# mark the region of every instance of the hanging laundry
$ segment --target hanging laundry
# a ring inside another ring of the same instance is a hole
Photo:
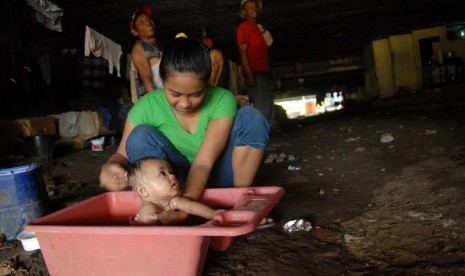
[[[82,82],[82,87],[84,88],[97,89],[105,88],[106,70],[108,66],[108,62],[101,57],[97,57],[91,56],[89,57],[84,57],[82,65],[82,70],[81,74]]]
[[[84,51],[85,56],[89,57],[91,53],[96,57],[102,57],[108,61],[109,71],[110,74],[113,74],[113,68],[116,67],[117,71],[117,76],[121,78],[120,67],[120,58],[122,54],[122,50],[120,45],[114,42],[105,36],[99,33],[88,26],[86,26],[85,36]]]
[[[52,2],[47,0],[26,0],[26,3],[35,11],[34,16],[35,14],[35,20],[43,25],[47,28],[54,31],[62,32],[62,28],[61,21],[63,14],[63,10],[58,6]]]

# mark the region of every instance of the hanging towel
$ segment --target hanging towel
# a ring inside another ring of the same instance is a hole
[[[102,57],[108,61],[109,69],[109,73],[113,75],[113,68],[116,67],[117,71],[117,76],[121,78],[120,67],[120,58],[122,54],[122,50],[120,45],[114,42],[108,38],[94,30],[88,26],[86,26],[84,49],[85,57],[89,57],[91,52],[95,57]]]

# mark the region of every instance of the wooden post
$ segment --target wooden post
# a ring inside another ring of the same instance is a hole
[[[131,96],[131,100],[134,104],[138,101],[139,95],[137,90],[136,79],[137,70],[136,69],[131,59],[130,74],[130,84]]]

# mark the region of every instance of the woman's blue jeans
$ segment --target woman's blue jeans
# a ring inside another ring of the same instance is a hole
[[[234,147],[239,146],[249,146],[259,149],[265,149],[268,144],[269,138],[269,125],[262,113],[252,106],[245,106],[239,109],[235,118],[228,142],[224,150],[218,159],[209,178],[207,187],[233,187],[234,181],[232,167],[232,152]],[[127,138],[126,146],[129,162],[133,162],[139,159],[147,157],[155,157],[166,160],[170,163],[174,170],[182,187],[184,188],[186,180],[191,164],[172,144],[160,131],[153,127],[148,125],[137,125]]]

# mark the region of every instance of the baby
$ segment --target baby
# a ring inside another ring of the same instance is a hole
[[[140,225],[159,225],[163,215],[163,211],[174,210],[181,210],[193,215],[200,216],[210,221],[216,215],[223,212],[225,210],[214,210],[203,204],[187,197],[183,197],[179,183],[169,163],[165,160],[153,157],[148,157],[138,160],[131,164],[128,170],[128,177],[129,183],[135,192],[139,195],[143,202],[139,211],[135,218],[135,222]]]

